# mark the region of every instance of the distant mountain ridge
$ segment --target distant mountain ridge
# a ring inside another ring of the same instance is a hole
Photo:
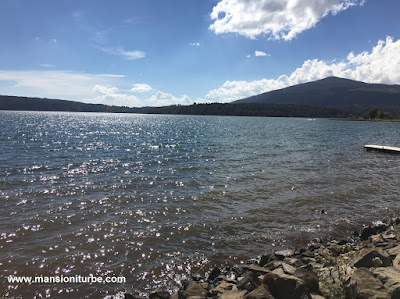
[[[327,78],[311,82],[300,84],[250,97],[232,102],[233,104],[242,103],[284,104],[323,106],[339,107],[346,108],[358,106],[400,106],[400,85],[372,84],[336,77],[327,77]]]

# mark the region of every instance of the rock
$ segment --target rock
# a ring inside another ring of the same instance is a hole
[[[295,253],[294,250],[288,249],[284,250],[277,251],[274,253],[277,258],[281,260],[282,260],[286,257],[289,257],[294,256]]]
[[[275,271],[270,273],[266,274],[264,278],[263,283],[268,286],[270,292],[275,298],[284,299],[296,299],[311,298],[310,294],[307,289],[304,282],[300,279],[294,276],[284,274],[282,269],[276,269]]]
[[[317,273],[311,270],[301,269],[297,269],[295,273],[294,272],[294,276],[302,280],[305,284],[305,285],[309,292],[316,293],[320,293],[319,286],[319,278]]]
[[[177,293],[175,293],[171,295],[169,299],[179,299],[179,294]]]
[[[379,258],[382,263],[380,266],[387,267],[391,265],[392,260],[389,255],[385,252],[379,249],[375,250],[373,250],[363,256],[355,263],[354,264],[355,267],[359,268],[363,267],[368,268],[377,266],[377,261],[379,261],[375,258]]]
[[[243,278],[236,285],[238,289],[243,290],[252,291],[257,288],[260,284],[260,282],[257,276],[254,272],[246,272]]]
[[[219,295],[217,294],[222,293],[228,290],[232,290],[235,286],[235,284],[226,282],[223,282],[218,285],[210,290],[209,292],[210,292],[212,296]]]
[[[399,253],[400,255],[400,245],[397,246],[392,248],[391,248],[385,251],[391,256],[394,257],[398,255]]]
[[[182,299],[197,299],[206,298],[207,292],[207,290],[199,283],[193,282],[189,284],[185,290],[183,290],[179,291],[179,298]]]
[[[216,278],[221,274],[221,270],[218,268],[214,268],[210,273],[208,276],[208,281],[212,281]]]
[[[149,299],[169,299],[170,297],[170,293],[168,291],[162,290],[158,290],[153,293],[149,295]]]
[[[375,235],[384,231],[388,228],[387,227],[385,224],[379,224],[381,225],[368,226],[363,229],[360,236],[361,240],[367,240],[371,235]]]
[[[395,270],[399,270],[400,272],[400,254],[398,254],[393,261],[393,267]]]
[[[286,263],[282,263],[282,268],[285,273],[286,274],[293,275],[296,271],[297,269],[294,267]]]
[[[243,269],[262,274],[270,272],[268,269],[268,268],[263,267],[255,265],[242,265]]]
[[[245,296],[245,299],[274,299],[274,298],[270,293],[264,286],[260,286]]]
[[[243,299],[247,293],[247,291],[245,290],[237,290],[237,289],[235,290],[227,291],[223,293],[222,294],[219,298],[222,299]]]
[[[388,299],[390,298],[388,293],[384,287],[381,281],[373,276],[366,268],[359,268],[355,270],[355,271],[350,281],[350,286],[354,286],[357,292],[358,298],[363,299],[368,299],[372,298],[377,299]]]
[[[127,293],[125,293],[124,296],[125,299],[136,299],[136,297],[131,294]]]
[[[392,268],[388,268],[384,267],[386,268],[375,268],[373,274],[380,280],[381,280],[384,285],[385,289],[388,291],[390,298],[400,298],[400,271],[397,270]]]
[[[267,255],[262,255],[260,258],[259,264],[262,268],[265,264],[267,264],[270,259],[271,255],[272,254],[265,254]]]

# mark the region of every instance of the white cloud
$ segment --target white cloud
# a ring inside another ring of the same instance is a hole
[[[273,90],[320,79],[330,76],[335,76],[371,83],[400,84],[400,40],[394,41],[391,37],[387,37],[385,41],[379,41],[377,45],[373,48],[371,52],[363,52],[357,55],[352,52],[348,55],[346,60],[335,62],[329,62],[322,60],[315,59],[305,61],[302,66],[294,71],[289,75],[283,75],[276,79],[264,79],[252,81],[227,81],[219,88],[212,90],[206,95],[205,99],[210,102],[227,102],[248,97]]]
[[[157,91],[157,93],[150,97],[145,103],[149,106],[161,106],[177,104],[184,105],[188,105],[192,103],[192,102],[189,97],[185,95],[179,98],[176,97],[168,93],[166,93],[161,91]]]
[[[98,104],[112,105],[117,106],[138,107],[142,106],[142,101],[135,96],[119,93],[109,92],[111,93],[105,93],[99,96],[84,99],[83,101],[87,103]]]
[[[36,96],[53,97],[68,99],[77,99],[93,94],[93,86],[100,85],[106,86],[109,85],[114,85],[114,83],[124,77],[123,75],[107,74],[89,74],[58,70],[23,71],[22,71],[0,70],[0,93],[6,93],[14,95]]]
[[[330,14],[334,15],[341,11],[345,10],[352,6],[364,4],[365,0],[250,0],[221,0],[213,9],[210,16],[214,23],[208,27],[217,34],[230,33],[235,33],[246,36],[253,39],[262,34],[265,34],[274,39],[278,39],[291,40],[303,31],[311,28],[317,24],[319,20]]]
[[[199,42],[194,42],[196,43],[189,43],[190,46],[198,46],[196,47],[200,46],[200,43]]]
[[[108,94],[115,93],[119,90],[118,89],[117,87],[108,87],[100,85],[95,85],[95,87],[93,89],[94,92],[98,92],[102,94]]]
[[[128,60],[132,60],[141,59],[146,57],[146,53],[142,51],[137,50],[129,51],[125,50],[122,48],[113,48],[97,47],[104,52],[114,55],[122,56],[123,57]]]
[[[269,54],[265,53],[266,52],[256,50],[255,52],[255,56],[269,56]]]
[[[134,84],[132,88],[129,90],[133,92],[137,92],[141,93],[143,92],[147,92],[151,90],[152,90],[151,86],[150,86],[146,84]]]

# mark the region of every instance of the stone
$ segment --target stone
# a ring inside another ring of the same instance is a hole
[[[252,291],[257,288],[260,284],[260,282],[257,276],[254,272],[246,272],[243,278],[236,285],[238,289],[243,290]]]
[[[282,263],[282,268],[285,273],[286,274],[293,275],[296,271],[297,269],[294,267],[286,263]]]
[[[208,281],[212,281],[216,278],[221,274],[221,270],[218,268],[214,268],[210,273],[208,276]]]
[[[259,266],[263,267],[266,263],[267,264],[270,259],[271,255],[272,254],[265,254],[267,255],[263,255],[260,257]]]
[[[400,270],[400,254],[398,254],[393,261],[393,268],[397,270]]]
[[[388,299],[390,298],[388,293],[380,280],[376,278],[369,272],[367,268],[357,268],[354,273],[350,280],[350,286],[354,286],[357,292],[358,298],[363,299]]]
[[[171,295],[169,299],[179,299],[179,294],[177,293],[175,293]]]
[[[399,253],[400,255],[400,245],[397,246],[392,248],[391,248],[385,251],[391,256],[394,257],[398,255]]]
[[[354,263],[354,266],[358,268],[365,267],[365,268],[376,267],[377,265],[376,263],[377,259],[375,258],[379,258],[381,260],[382,264],[378,266],[380,266],[387,267],[391,265],[392,261],[391,257],[385,252],[379,249],[377,249],[369,252],[361,257],[358,261]]]
[[[381,280],[384,285],[385,288],[389,294],[390,298],[394,299],[395,298],[400,298],[400,271],[397,270],[392,268],[380,267],[382,268],[375,268],[373,274],[380,280]]]
[[[220,284],[213,288],[209,291],[213,296],[224,292],[228,290],[232,290],[235,285],[236,284],[225,282],[220,283]]]
[[[378,225],[368,226],[363,229],[360,236],[361,240],[367,240],[370,236],[375,235],[384,231],[388,228],[387,227],[385,224],[382,224]]]
[[[197,299],[206,298],[207,292],[207,290],[199,283],[193,282],[189,284],[185,290],[183,290],[179,291],[179,298],[186,299]]]
[[[268,269],[268,268],[255,265],[242,265],[243,269],[252,271],[253,272],[260,273],[262,274],[270,272]]]
[[[131,294],[127,293],[125,293],[124,296],[125,299],[136,299],[136,297]]]
[[[305,285],[309,292],[316,293],[320,293],[319,284],[319,279],[318,275],[315,271],[302,269],[297,269],[295,273],[294,272],[294,276],[302,280],[305,284]]]
[[[232,289],[234,290],[227,291],[221,294],[220,299],[241,299],[245,298],[245,294],[246,295],[248,291],[246,290],[239,290],[236,288],[237,289]]]
[[[263,284],[267,285],[270,292],[275,298],[284,299],[299,299],[312,298],[304,283],[301,279],[291,275],[284,274],[282,269],[277,269],[272,272],[265,275],[263,282]]]
[[[149,299],[169,299],[170,297],[170,293],[168,291],[162,290],[158,290],[153,293],[149,295]]]
[[[260,286],[245,296],[245,299],[274,299],[274,298],[267,289],[267,288],[263,286]]]
[[[284,250],[277,251],[274,253],[277,258],[281,260],[282,260],[286,257],[290,257],[295,255],[295,254],[294,250],[288,249]]]

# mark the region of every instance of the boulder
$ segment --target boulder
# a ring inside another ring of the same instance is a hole
[[[311,298],[310,294],[305,285],[304,281],[294,276],[290,275],[284,274],[282,269],[277,269],[272,272],[265,275],[264,278],[263,283],[267,286],[274,298],[285,299],[300,299]]]
[[[286,263],[282,263],[282,268],[285,274],[294,275],[294,273],[295,273],[297,269],[291,265],[290,265]]]
[[[355,271],[350,281],[350,286],[354,286],[357,292],[358,298],[363,299],[388,299],[390,298],[388,293],[380,280],[376,278],[371,274],[367,268],[359,268],[355,270]]]
[[[247,291],[245,290],[238,290],[236,287],[235,289],[228,291],[224,292],[219,298],[222,299],[243,299],[247,293]]]
[[[400,269],[400,254],[398,254],[393,261],[393,268],[399,271]]]
[[[364,255],[356,262],[354,264],[355,267],[360,268],[362,267],[367,268],[379,266],[387,267],[391,265],[392,261],[391,257],[385,252],[380,249],[376,249],[371,251]]]
[[[281,260],[282,260],[286,257],[290,257],[295,255],[295,254],[294,250],[288,249],[284,250],[277,251],[274,253],[277,258]]]
[[[311,270],[307,270],[303,269],[299,269],[298,268],[294,274],[294,276],[302,280],[305,284],[305,285],[309,292],[316,293],[320,293],[319,286],[319,278],[317,273]]]
[[[398,245],[394,247],[387,250],[386,251],[390,256],[395,257],[399,254],[400,254],[400,245]]]
[[[219,276],[221,272],[219,268],[215,268],[209,273],[208,277],[208,281],[212,281]]]
[[[385,224],[380,224],[378,225],[368,226],[363,229],[360,236],[361,240],[367,240],[370,236],[375,235],[384,231],[388,228],[387,227]]]
[[[374,270],[373,274],[380,280],[381,280],[384,285],[385,288],[389,294],[390,298],[394,299],[395,297],[396,299],[400,298],[400,271],[392,268],[390,267],[388,268],[384,267],[384,268],[380,267],[375,269]]]
[[[238,289],[243,290],[252,291],[257,288],[260,284],[260,282],[257,275],[253,272],[249,272],[251,271],[247,272],[246,272],[244,276],[236,285]]]
[[[182,299],[197,299],[206,298],[207,292],[207,290],[199,283],[193,282],[189,284],[185,290],[183,290],[179,291],[179,298]]]
[[[263,286],[260,286],[245,296],[245,299],[274,299],[274,298],[267,289],[267,288]]]

